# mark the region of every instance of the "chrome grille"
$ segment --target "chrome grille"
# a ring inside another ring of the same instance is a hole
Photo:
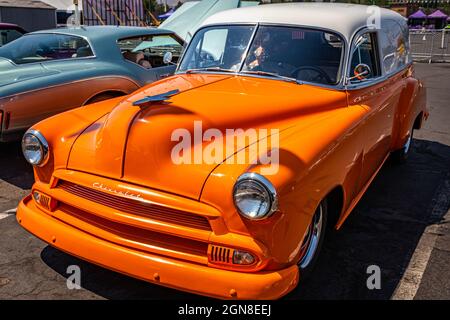
[[[119,210],[123,212],[149,218],[154,220],[161,221],[177,225],[182,225],[188,227],[211,231],[211,227],[207,218],[202,216],[179,210],[165,207],[159,205],[143,203],[141,201],[118,196],[111,195],[101,191],[86,187],[67,181],[61,180],[58,184],[58,188],[77,196],[99,204]]]

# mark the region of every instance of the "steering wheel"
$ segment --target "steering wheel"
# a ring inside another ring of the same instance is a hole
[[[291,72],[291,77],[298,79],[298,75],[300,71],[308,70],[311,71],[315,72],[319,75],[316,76],[311,79],[316,82],[322,83],[324,82],[320,80],[325,80],[327,84],[331,84],[333,82],[329,76],[324,70],[319,67],[315,66],[302,66],[295,69]]]

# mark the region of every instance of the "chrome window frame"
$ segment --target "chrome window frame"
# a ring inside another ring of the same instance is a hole
[[[118,42],[126,39],[130,39],[138,37],[147,36],[169,36],[177,41],[181,46],[181,50],[182,48],[179,58],[180,62],[183,55],[186,50],[186,46],[185,48],[186,43],[184,40],[174,33],[156,33],[158,34],[153,34],[139,35],[129,36],[122,38],[116,39],[115,43],[119,52],[120,58],[121,56],[120,60],[134,65],[137,66],[146,71],[150,71],[153,69],[157,69],[170,66],[171,65],[165,65],[157,67],[153,67],[153,66],[149,69],[144,67],[125,58],[121,52]]]
[[[388,74],[386,74],[382,65],[381,59],[382,55],[381,46],[379,45],[380,41],[380,29],[372,29],[367,27],[363,27],[356,31],[351,38],[351,44],[346,63],[347,64],[346,69],[345,83],[344,84],[345,90],[349,91],[361,89],[378,84],[384,81],[409,68],[413,63],[412,58],[409,63],[400,68],[398,68],[392,72]],[[367,32],[372,32],[376,33],[377,44],[378,62],[380,66],[380,76],[371,80],[361,82],[357,83],[349,83],[348,78],[350,73],[351,61],[351,50],[354,46],[355,41],[358,36]],[[406,39],[408,41],[410,40]]]
[[[222,27],[231,26],[256,26],[246,50],[247,55],[251,44],[253,41],[259,26],[270,26],[289,27],[300,28],[331,33],[339,36],[343,43],[340,61],[340,66],[338,72],[339,81],[332,85],[323,84],[299,80],[298,83],[338,90],[344,90],[346,77],[343,70],[346,70],[346,64],[349,48],[348,42],[345,36],[341,33],[337,31],[326,28],[297,24],[279,23],[257,23],[253,22],[249,23],[231,23],[216,23],[203,26],[196,31],[191,39],[192,40],[200,30],[211,27],[224,26]],[[217,72],[205,71],[205,73],[209,73],[229,75],[236,75],[275,80],[282,81],[282,80],[273,78],[268,76],[243,73],[239,71],[233,72]],[[187,52],[192,41],[191,40],[180,58],[179,62],[183,61],[185,52]],[[182,74],[186,72],[179,72],[180,63],[178,64],[174,74]]]
[[[381,60],[381,49],[378,42],[380,42],[378,29],[372,29],[365,27],[355,32],[352,37],[351,44],[347,59],[346,74],[345,78],[346,84],[345,84],[347,89],[360,88],[366,87],[377,83],[384,78],[384,71],[382,67]],[[379,76],[367,80],[354,83],[351,83],[349,79],[351,72],[351,60],[353,56],[353,50],[355,47],[355,42],[358,37],[365,34],[370,33],[375,34],[375,41],[376,39],[375,48],[376,58],[380,74]]]

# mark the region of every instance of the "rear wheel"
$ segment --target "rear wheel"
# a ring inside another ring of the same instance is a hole
[[[302,243],[300,258],[298,264],[300,275],[300,281],[302,282],[308,279],[314,268],[318,259],[323,243],[325,237],[327,221],[327,202],[325,198],[319,205],[308,228],[307,233]]]
[[[411,132],[402,148],[393,152],[391,156],[392,156],[393,161],[398,164],[402,164],[406,162],[410,153],[411,147],[412,149],[413,139],[413,129],[411,129]]]

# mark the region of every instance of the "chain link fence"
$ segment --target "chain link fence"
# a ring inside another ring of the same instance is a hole
[[[450,62],[450,29],[444,29],[440,30],[410,30],[410,41],[412,56],[415,61],[425,61],[429,63],[434,62]]]

